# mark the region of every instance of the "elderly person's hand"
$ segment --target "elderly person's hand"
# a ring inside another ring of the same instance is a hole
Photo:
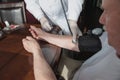
[[[23,44],[23,46],[25,49],[26,50],[29,52],[34,54],[35,52],[36,54],[41,52],[41,50],[40,46],[36,40],[29,36],[28,36],[22,40]]]
[[[70,28],[72,32],[73,36],[72,42],[73,41],[75,44],[78,36],[82,36],[82,33],[78,27],[77,22],[72,20],[67,21],[69,22]]]
[[[40,20],[41,25],[42,29],[46,31],[50,31],[52,28],[52,26],[50,25],[48,20],[44,17],[43,16]]]

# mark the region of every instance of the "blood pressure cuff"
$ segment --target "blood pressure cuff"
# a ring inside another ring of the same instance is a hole
[[[102,46],[101,42],[98,36],[92,35],[82,35],[84,36],[80,36],[78,40],[78,44],[80,52],[82,52],[82,53],[84,52],[87,53],[85,52],[90,53],[95,53],[99,51],[100,49],[101,51]]]

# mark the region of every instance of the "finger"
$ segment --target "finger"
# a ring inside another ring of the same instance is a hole
[[[77,38],[75,37],[78,35],[74,34],[73,35],[72,42],[75,43],[77,42]]]
[[[21,40],[24,41],[29,41],[29,37],[28,39],[29,36],[26,36],[26,37]]]
[[[30,30],[37,31],[39,29],[35,27],[36,26],[30,25]]]
[[[51,29],[47,26],[42,29],[45,31],[50,31]]]
[[[73,40],[76,40],[76,35],[73,35]]]
[[[38,36],[37,32],[38,28],[36,28],[36,27],[31,25],[29,30],[34,38],[37,38]]]
[[[25,49],[25,45],[29,44],[28,43],[28,41],[25,37],[24,39],[23,37],[22,42]]]
[[[22,40],[23,44],[26,40],[26,38],[23,38]]]
[[[47,31],[45,32],[51,31],[46,27],[41,28],[44,30],[42,31]]]
[[[77,42],[77,40],[73,39],[72,38],[72,43],[76,44]]]
[[[33,32],[35,31],[31,31],[31,35],[35,38],[38,36]]]
[[[36,31],[39,29],[37,28],[36,27],[31,25],[29,30],[30,32],[33,31],[36,33]]]
[[[34,31],[37,35],[37,32],[41,30],[41,29],[31,25],[29,30],[32,31]]]
[[[49,23],[48,26],[49,31],[52,30],[52,27]]]
[[[38,37],[38,34],[33,30],[30,31],[31,33],[34,38]]]
[[[26,39],[29,40],[35,40],[30,36],[26,36]]]
[[[43,28],[45,31],[49,31],[53,28],[52,27],[47,21],[43,27]]]
[[[78,29],[78,37],[83,35],[82,34],[82,33],[80,29]]]

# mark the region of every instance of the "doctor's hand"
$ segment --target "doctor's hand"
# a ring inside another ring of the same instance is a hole
[[[74,42],[72,43],[77,43],[77,38],[80,36],[82,36],[82,33],[78,27],[77,22],[72,20],[67,21],[69,22],[70,28],[72,32],[73,36],[72,41]]]
[[[40,20],[41,25],[42,29],[46,31],[50,31],[52,28],[52,26],[50,25],[48,20],[44,17],[43,16]]]

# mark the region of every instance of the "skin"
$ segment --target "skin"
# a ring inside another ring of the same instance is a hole
[[[34,71],[35,79],[38,80],[56,80],[55,76],[50,67],[46,61],[43,55],[42,54],[41,49],[37,42],[35,39],[43,39],[43,40],[48,41],[48,42],[61,47],[72,50],[79,51],[78,46],[77,48],[78,44],[73,44],[72,41],[72,36],[62,36],[50,34],[43,31],[39,28],[34,27],[36,26],[31,26],[30,31],[33,37],[36,38],[34,39],[32,37],[27,37],[23,39],[23,45],[25,49],[29,52],[33,54],[34,64]],[[100,23],[104,24],[106,28],[106,30],[108,33],[108,40],[109,44],[115,48],[117,52],[116,53],[119,58],[120,56],[120,34],[119,36],[120,30],[120,0],[102,0],[102,7],[104,11],[100,18]]]
[[[36,40],[29,36],[28,36],[22,40],[23,44],[23,46],[25,49],[26,50],[31,53],[33,54],[33,62],[34,68],[33,66],[34,70],[35,80],[57,80],[51,68],[47,62],[46,61],[43,55],[40,47]]]
[[[58,46],[64,48],[75,51],[76,51],[80,52],[79,51],[77,42],[76,44],[72,43],[72,36],[66,35],[62,36],[64,35],[60,35],[50,34],[45,32],[39,28],[37,28],[34,26],[30,26],[30,29],[29,30],[34,38],[38,40],[42,39],[50,43]]]
[[[120,30],[120,0],[109,0],[111,1],[107,0],[102,0],[102,7],[104,11],[100,18],[100,23],[104,24],[106,28],[106,30],[108,33],[108,40],[109,44],[115,48],[117,52],[116,54],[117,54],[119,58],[120,56],[120,34],[119,36]]]

